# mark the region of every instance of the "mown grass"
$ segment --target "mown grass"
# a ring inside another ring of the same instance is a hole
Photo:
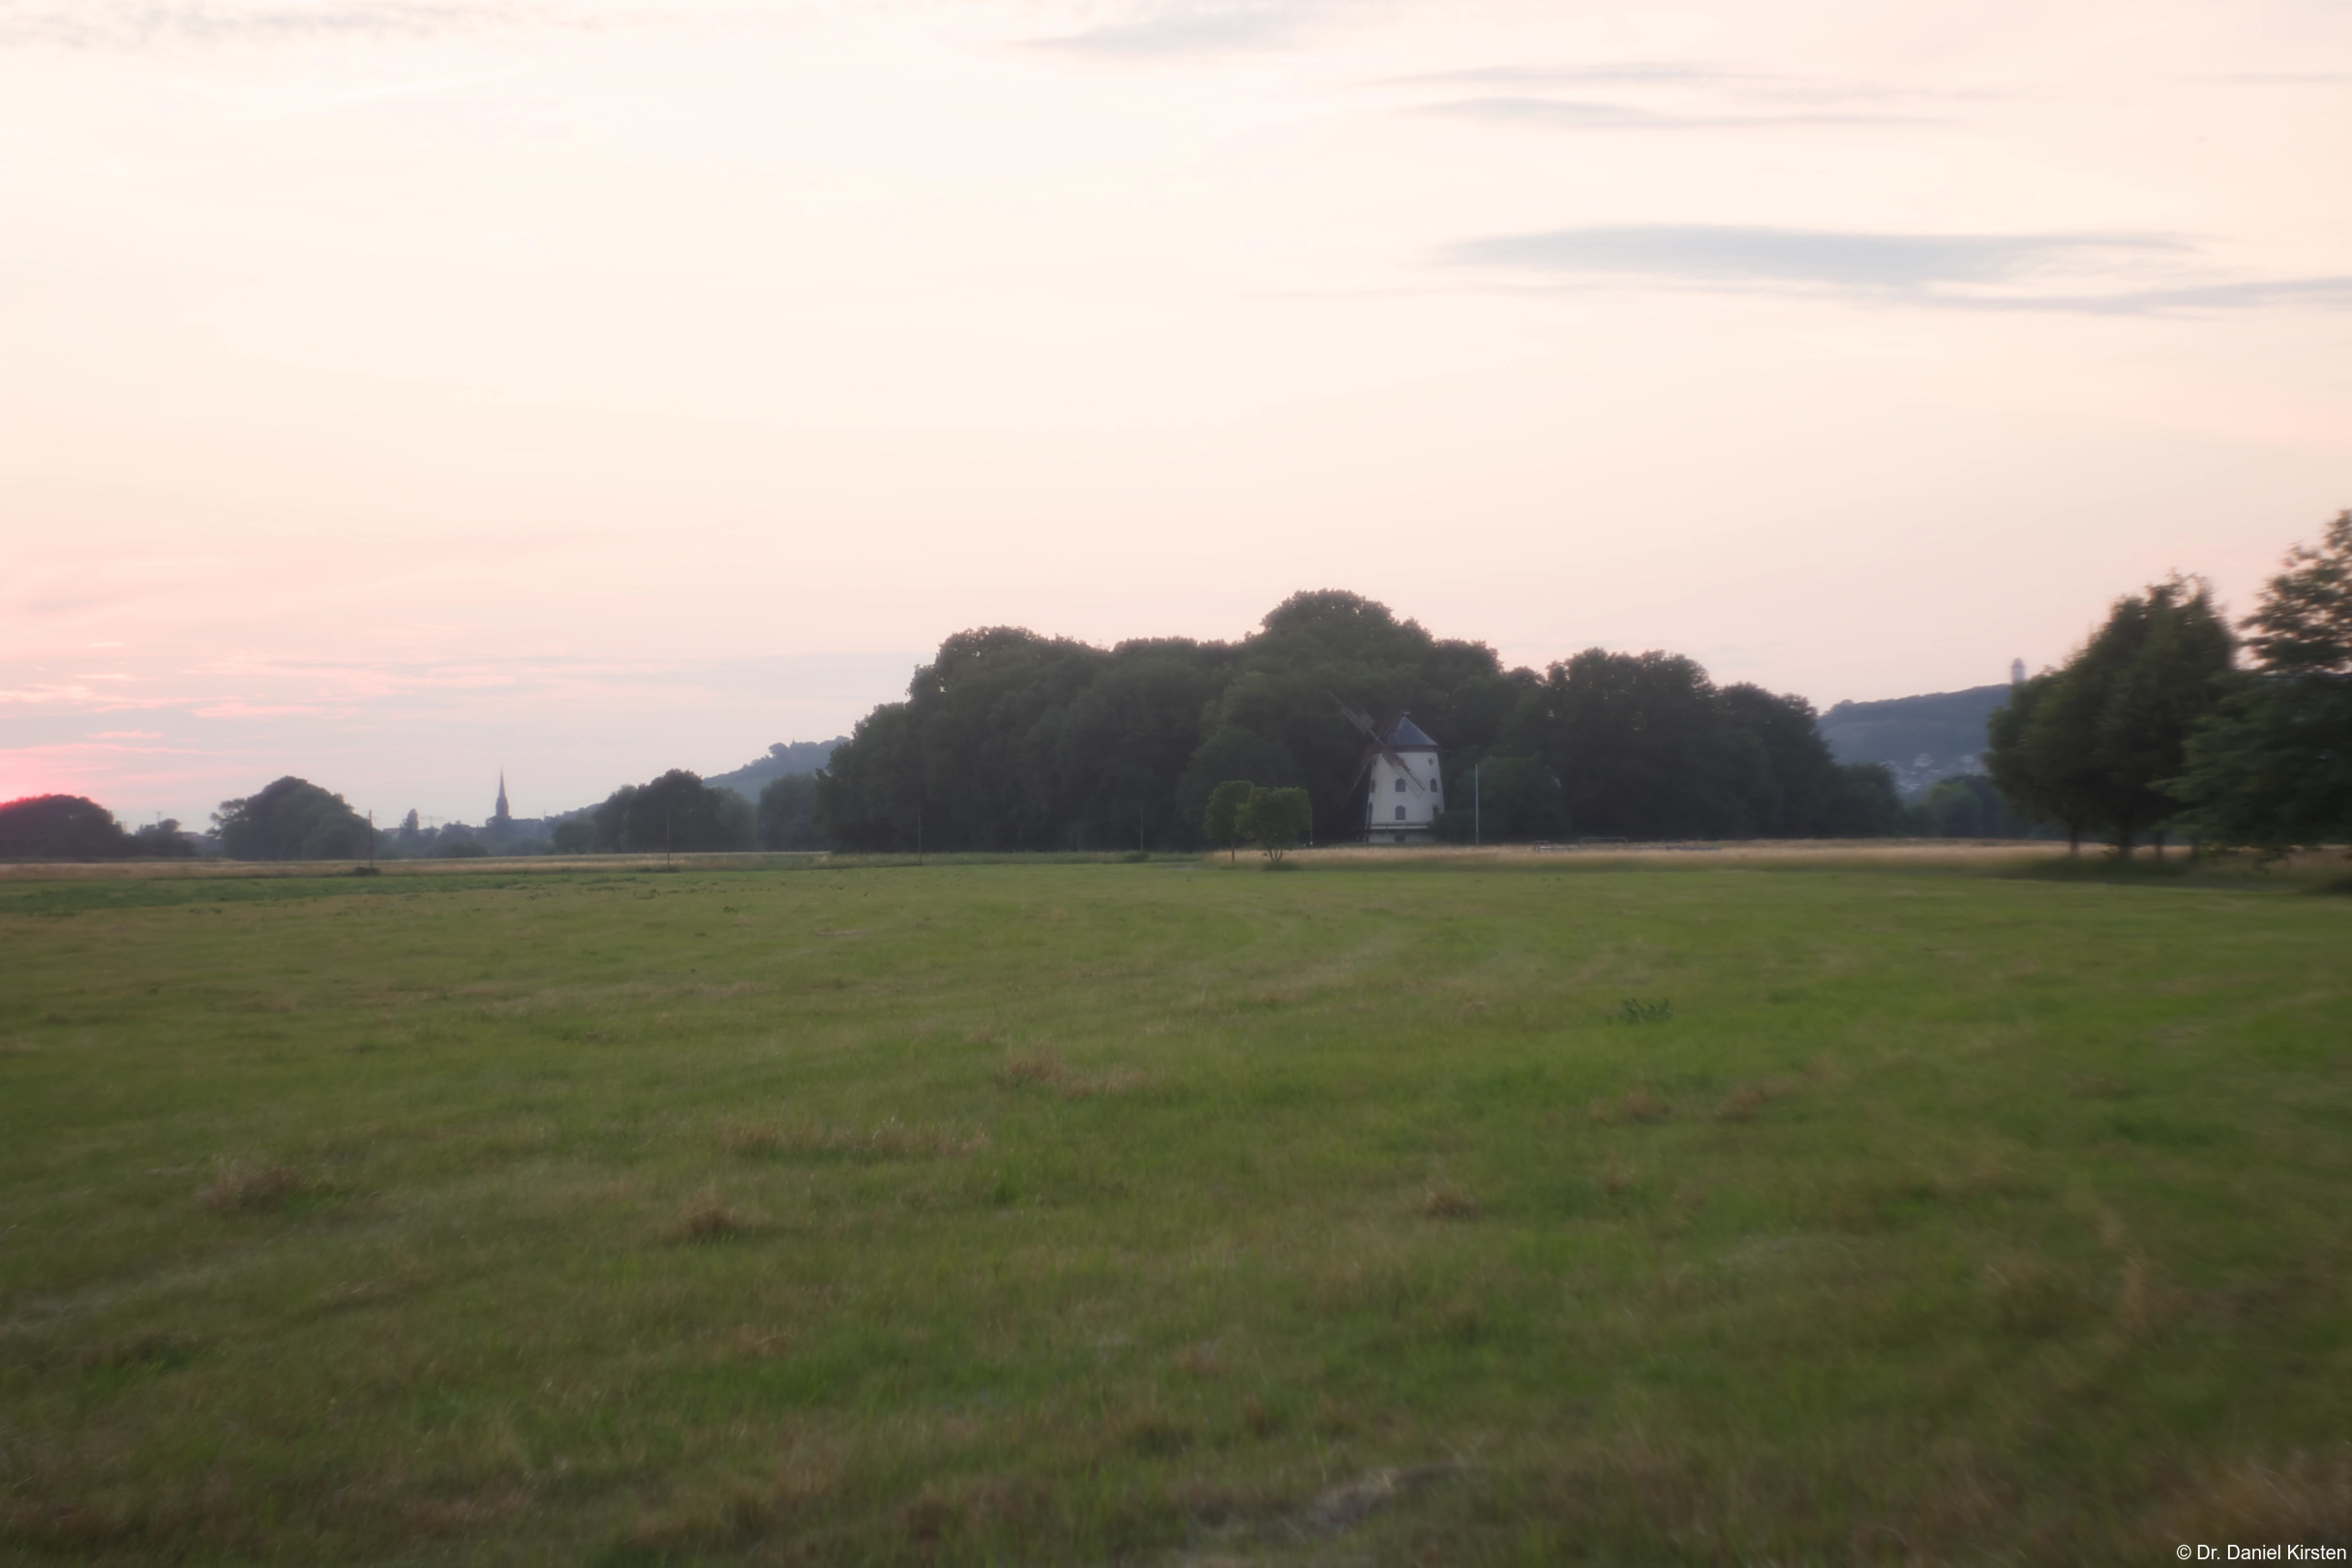
[[[1158,860],[1144,864],[835,866],[0,884],[0,1553],[27,1560],[230,1562],[2084,1562],[2166,1560],[2181,1541],[2343,1542],[2352,1535],[2352,903],[2249,878],[2021,879],[1874,869],[1319,862],[1287,874]]]

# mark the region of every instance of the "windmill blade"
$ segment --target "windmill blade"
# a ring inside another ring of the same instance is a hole
[[[1358,786],[1362,784],[1377,753],[1372,748],[1367,748],[1361,760],[1358,769],[1342,797],[1342,799],[1350,799]]]
[[[1410,783],[1414,790],[1424,794],[1428,793],[1427,789],[1413,772],[1396,749],[1382,746],[1378,753],[1391,763]]]
[[[1380,743],[1380,737],[1376,727],[1370,715],[1354,708],[1334,694],[1326,692],[1341,712],[1376,746]]]

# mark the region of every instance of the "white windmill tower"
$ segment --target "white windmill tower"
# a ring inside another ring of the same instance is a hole
[[[1341,702],[1341,711],[1367,737],[1368,744],[1357,778],[1368,779],[1365,829],[1367,842],[1402,844],[1432,841],[1434,818],[1443,809],[1439,745],[1404,714],[1383,732],[1367,714]]]

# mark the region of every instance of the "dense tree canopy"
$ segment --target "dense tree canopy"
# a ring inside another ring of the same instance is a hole
[[[0,803],[0,859],[94,860],[121,859],[136,853],[136,843],[106,808],[83,797],[50,794]]]
[[[2066,826],[2071,837],[2096,827],[2126,852],[2138,833],[2166,827],[2182,808],[2171,785],[2184,769],[2190,735],[2215,711],[2233,663],[2234,638],[2216,613],[2203,582],[2177,577],[2116,602],[2106,622],[2063,668],[2023,683],[1989,722],[1988,772],[2004,795],[2027,815]]]
[[[770,851],[796,851],[822,850],[825,846],[823,834],[815,820],[816,780],[811,773],[790,773],[771,778],[762,789],[756,806],[757,847]]]
[[[930,848],[1012,850],[1192,846],[1208,840],[1211,793],[1227,781],[1306,791],[1310,839],[1351,839],[1362,832],[1365,742],[1340,703],[1388,716],[1408,712],[1445,746],[1447,836],[1469,836],[1473,768],[1486,836],[1493,840],[1583,834],[1639,837],[1868,832],[1899,829],[1902,812],[1883,775],[1838,769],[1819,735],[1810,704],[1750,686],[1715,687],[1698,664],[1673,655],[1585,652],[1546,672],[1505,668],[1486,645],[1441,639],[1355,594],[1326,590],[1293,595],[1239,644],[1138,640],[1106,650],[1010,627],[953,636],[911,682],[908,698],[871,712],[817,780],[817,819],[836,847],[869,850]]]
[[[593,847],[599,851],[648,854],[739,851],[753,848],[756,832],[753,804],[733,791],[707,785],[695,772],[676,769],[644,785],[624,785],[592,810]]]
[[[239,859],[279,860],[359,859],[367,854],[373,837],[368,825],[342,798],[296,776],[278,778],[253,797],[225,801],[213,818],[217,837],[226,855]]]
[[[2277,847],[2352,839],[2352,510],[2336,517],[2317,547],[2297,547],[2266,587],[2258,610],[2244,622],[2257,668],[2239,677],[2188,745],[2183,772],[2171,789],[2188,803],[2197,829],[2218,841]]]

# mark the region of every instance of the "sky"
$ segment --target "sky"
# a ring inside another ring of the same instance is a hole
[[[1537,668],[1587,647],[1688,652],[1715,674],[1830,703],[1979,685],[2064,659],[2118,596],[2175,570],[2203,573],[2241,615],[2285,550],[2352,502],[2352,8],[2342,0],[1889,5],[1327,0],[0,0],[0,794],[86,793],[133,823],[207,813],[290,771],[377,814],[480,821],[503,769],[518,815],[568,809],[672,767],[724,771],[781,740],[843,734],[951,632],[1003,623],[1089,640],[1240,637],[1294,590],[1342,588]]]

